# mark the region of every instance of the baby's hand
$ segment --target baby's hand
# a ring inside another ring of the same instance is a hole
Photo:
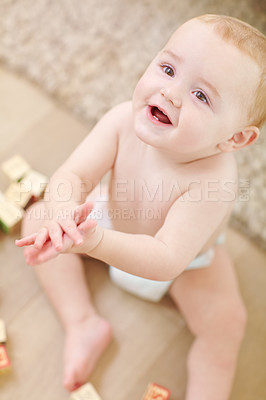
[[[78,225],[85,221],[87,217],[90,213],[93,207],[92,203],[88,202],[76,207],[72,207],[62,208],[57,211],[57,214],[53,220],[46,222],[45,226],[41,228],[39,232],[33,234],[16,241],[16,245],[19,247],[34,245],[35,249],[41,250],[47,241],[51,241],[57,251],[61,251],[63,247],[63,237],[66,233],[72,241],[77,245],[81,245],[83,242],[83,238],[81,234],[78,229]]]
[[[75,228],[76,232],[75,237],[79,236],[81,240],[74,242],[73,237],[74,228],[73,224],[69,224],[70,228],[70,234],[66,227],[66,231],[61,233],[61,238],[60,246],[58,246],[58,242],[54,243],[56,238],[46,226],[46,232],[43,227],[39,232],[25,237],[16,241],[16,245],[19,247],[27,246],[24,253],[26,261],[29,265],[37,265],[55,257],[60,253],[72,252],[73,253],[87,253],[93,249],[99,243],[102,233],[102,229],[97,226],[96,220],[86,219],[92,209],[92,203],[84,203],[83,205],[76,207],[73,214],[74,216]]]
[[[87,253],[87,254],[97,246],[101,240],[103,233],[103,229],[98,226],[96,221],[89,219],[80,224],[78,228],[80,233],[83,238],[83,244],[77,246],[70,237],[66,234],[63,235],[62,242],[62,247],[60,251],[56,249],[51,240],[49,240],[45,243],[41,249],[37,249],[33,246],[27,247],[25,250],[25,259],[28,265],[34,266],[45,262],[56,257],[59,253]]]

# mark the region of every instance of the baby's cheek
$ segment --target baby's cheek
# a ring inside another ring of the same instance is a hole
[[[151,91],[151,85],[153,88],[154,84],[152,86],[150,79],[147,79],[145,73],[140,79],[137,84],[134,91],[133,96],[133,101],[137,102],[142,100],[149,96]]]
[[[177,137],[178,145],[184,152],[188,151],[188,152],[192,150],[192,145],[194,150],[199,147],[202,143],[203,136],[201,132],[201,129],[199,129],[192,123],[187,123],[179,132]]]
[[[142,84],[140,83],[139,82],[135,88],[133,95],[133,105],[137,105],[141,98],[142,97],[141,94],[145,89],[144,89]]]

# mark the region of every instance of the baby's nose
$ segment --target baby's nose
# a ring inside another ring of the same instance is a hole
[[[176,94],[172,93],[172,92],[170,88],[162,88],[160,92],[163,97],[165,97],[166,100],[171,102],[175,107],[180,108],[182,104],[181,98],[175,93]]]

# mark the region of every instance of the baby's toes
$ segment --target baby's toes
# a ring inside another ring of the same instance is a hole
[[[85,384],[85,379],[82,383],[78,377],[78,373],[70,366],[68,369],[67,367],[64,373],[63,385],[67,391],[71,392],[75,390],[76,390],[84,384]]]

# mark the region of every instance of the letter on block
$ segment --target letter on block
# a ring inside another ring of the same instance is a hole
[[[141,399],[144,400],[168,400],[170,397],[170,390],[166,389],[166,388],[154,383],[150,383],[148,386],[143,398]]]
[[[5,372],[10,368],[11,364],[9,359],[7,353],[5,346],[6,345],[2,345],[4,344],[0,345],[0,373]]]

